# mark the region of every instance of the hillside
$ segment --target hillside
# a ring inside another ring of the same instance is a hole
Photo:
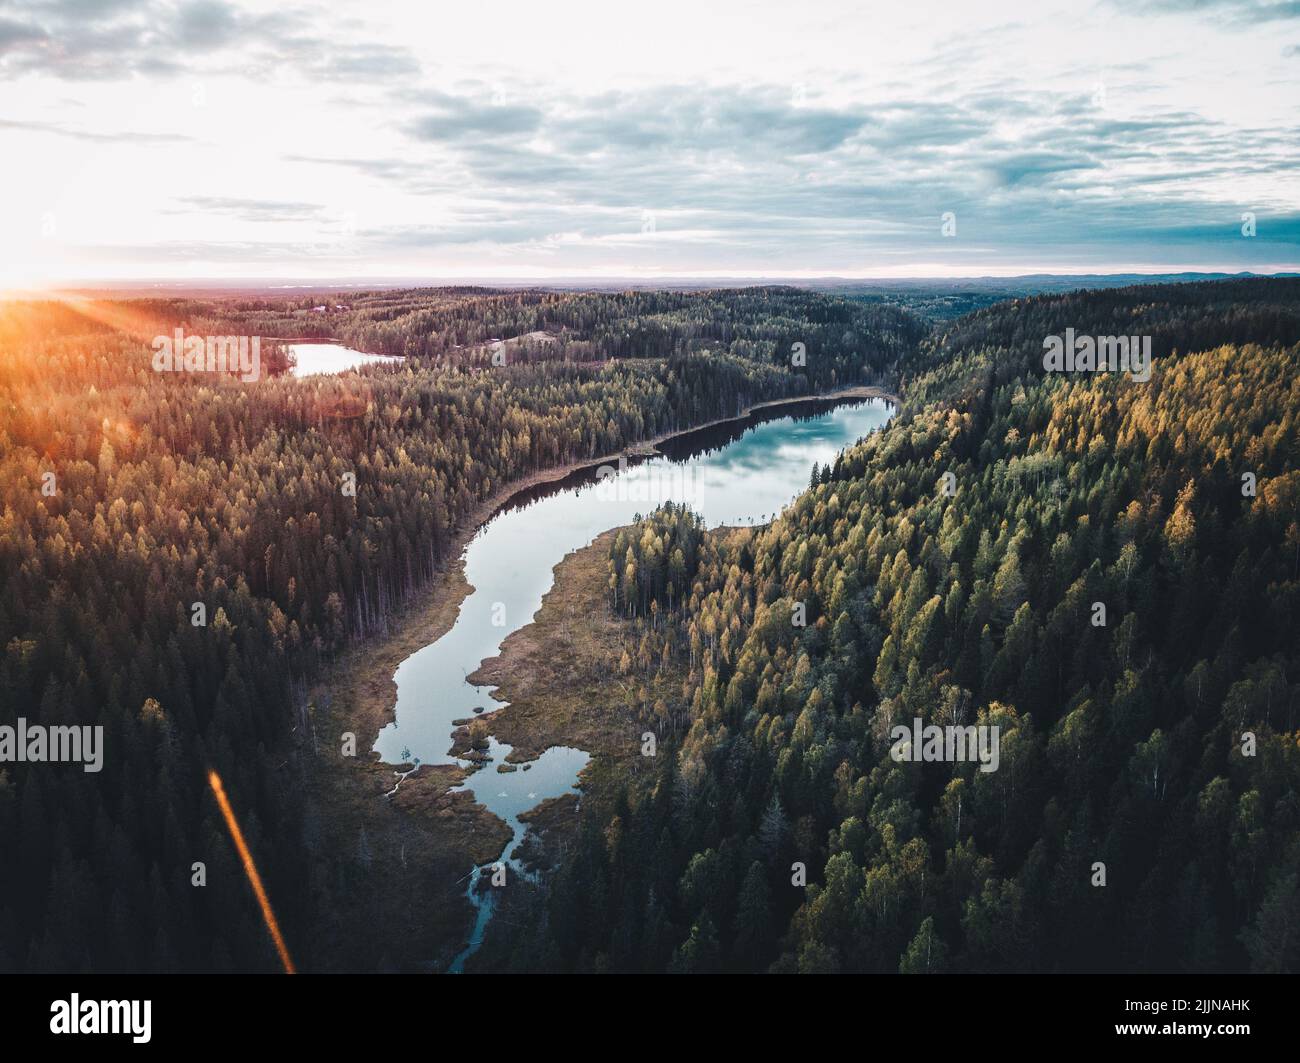
[[[1295,280],[1137,288],[1016,300],[941,326],[907,364],[903,411],[890,425],[847,452],[768,528],[713,535],[674,509],[654,514],[610,549],[610,603],[642,639],[647,682],[660,659],[690,673],[680,700],[652,721],[662,742],[652,785],[630,784],[615,807],[589,816],[581,842],[519,928],[501,927],[481,963],[527,970],[825,971],[1292,970],[1300,966],[1300,644],[1300,326]],[[1153,335],[1156,363],[1149,383],[1114,374],[1043,374],[1043,336],[1064,332]],[[1001,760],[991,772],[973,763],[903,763],[891,756],[894,726],[924,723],[999,727]],[[805,864],[808,887],[791,884]]]
[[[188,334],[304,335],[317,316],[311,299],[107,300],[3,304],[0,320],[0,725],[103,726],[103,771],[88,774],[75,765],[0,764],[0,851],[24,854],[0,863],[0,971],[264,970],[278,965],[205,783],[208,770],[219,770],[304,969],[327,964],[317,933],[321,908],[346,905],[371,888],[362,872],[322,870],[354,854],[321,854],[321,829],[303,803],[303,772],[338,756],[339,738],[318,733],[305,692],[354,643],[387,630],[394,614],[418,599],[461,546],[482,506],[504,487],[545,470],[610,454],[668,431],[735,414],[743,406],[892,374],[925,326],[906,313],[793,290],[594,296],[455,289],[354,296],[318,333],[409,354],[408,363],[333,376],[277,377],[246,383],[221,373],[154,373],[150,338],[181,326]],[[537,330],[550,328],[563,340],[536,362],[451,356],[452,347]],[[207,888],[192,885],[195,861],[206,864]],[[594,343],[602,356],[592,365],[578,356]],[[796,341],[809,353],[804,365],[791,363]]]

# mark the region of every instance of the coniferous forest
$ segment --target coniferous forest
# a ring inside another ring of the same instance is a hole
[[[296,773],[315,742],[304,689],[346,644],[373,634],[440,569],[461,522],[496,490],[541,469],[606,456],[655,435],[734,414],[756,401],[808,394],[888,375],[926,331],[908,312],[783,289],[694,294],[553,295],[456,290],[352,295],[336,335],[407,360],[342,376],[272,377],[252,384],[200,374],[153,372],[151,338],[181,326],[186,332],[312,336],[314,300],[5,303],[0,309],[0,724],[103,725],[107,771],[86,774],[78,765],[0,765],[0,852],[22,855],[0,865],[0,969],[25,971],[275,969],[275,956],[207,791],[206,770],[216,768],[238,806],[250,809],[249,840],[289,938],[311,943],[316,884]],[[500,367],[480,341],[546,329],[558,339],[543,361],[513,349]],[[192,888],[192,863],[201,858],[232,863],[212,869],[205,889]],[[788,351],[796,341],[821,354],[792,371]]]
[[[579,832],[538,888],[520,891],[469,969],[585,972],[1296,971],[1300,950],[1300,280],[1262,279],[1032,295],[933,321],[885,300],[771,287],[695,292],[569,293],[453,288],[307,297],[285,296],[11,302],[0,306],[0,724],[103,725],[105,766],[0,764],[0,971],[274,971],[277,958],[206,785],[207,770],[220,772],[302,968],[334,966],[314,930],[338,894],[301,781],[320,753],[307,693],[346,651],[382,634],[449,563],[484,503],[540,471],[589,462],[768,401],[878,384],[900,398],[893,420],[810,474],[808,489],[763,527],[712,530],[685,506],[664,506],[610,541],[606,599],[590,603],[643,646],[632,668],[654,692],[641,722],[661,743],[652,767],[584,805]],[[174,330],[335,340],[403,360],[337,375],[292,376],[282,350],[269,345],[264,379],[153,372],[150,338]],[[997,724],[1002,736],[998,771],[967,763],[900,764],[891,755],[893,727],[917,719],[941,725]],[[1151,337],[1152,376],[1043,372],[1043,338],[1065,331]],[[209,864],[207,888],[192,888],[196,854]]]
[[[392,0],[0,0],[0,1052],[150,1043],[180,1055],[440,1053],[447,1038],[519,1054],[558,1042],[617,1052],[629,1027],[655,1052],[711,1047],[694,1028],[659,1048],[718,986],[770,1008],[708,1008],[727,1051],[807,1055],[811,1033],[856,1017],[914,1052],[1109,1051],[1124,1041],[1294,1052],[1300,891],[1300,0],[912,0],[894,4],[760,0],[447,4]]]
[[[519,970],[731,972],[1296,971],[1300,958],[1300,424],[1300,285],[1293,281],[1246,281],[1047,296],[1005,303],[937,327],[899,367],[903,408],[891,424],[813,474],[809,490],[765,529],[711,536],[688,511],[670,505],[616,538],[609,550],[610,604],[639,624],[646,661],[665,662],[664,711],[644,721],[673,746],[650,783],[623,792],[603,817],[589,816],[578,846],[514,932],[505,927],[483,962]],[[1042,372],[1042,338],[1069,325],[1084,333],[1152,335],[1157,367],[1149,385],[1112,374],[1050,377]],[[966,764],[898,764],[890,756],[892,726],[912,721],[1001,726],[1001,763],[994,773]],[[790,888],[794,862],[808,868],[808,889]],[[1106,889],[1096,888],[1094,863],[1106,865]]]

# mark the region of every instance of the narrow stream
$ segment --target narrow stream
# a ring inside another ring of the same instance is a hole
[[[569,552],[588,544],[603,531],[629,523],[666,501],[687,502],[710,526],[764,524],[808,486],[812,465],[829,463],[843,449],[887,422],[894,407],[880,399],[835,404],[825,400],[761,411],[744,420],[687,433],[661,446],[659,456],[575,472],[565,479],[518,492],[478,531],[464,551],[466,576],[473,589],[462,604],[454,625],[443,637],[407,657],[394,673],[397,695],[394,721],[381,731],[374,747],[386,764],[470,764],[448,752],[455,721],[503,707],[487,687],[470,684],[467,678],[484,660],[498,655],[504,638],[531,622],[553,582],[553,568]],[[590,758],[583,750],[556,746],[511,774],[496,772],[513,748],[491,737],[487,763],[461,786],[512,828],[512,837],[499,859],[509,878],[528,874],[514,854],[527,830],[517,817],[550,798],[578,791],[578,776]],[[470,942],[449,969],[457,973],[480,944],[495,905],[494,887],[479,888],[480,877],[493,875],[491,863],[470,872],[467,895],[478,911]]]

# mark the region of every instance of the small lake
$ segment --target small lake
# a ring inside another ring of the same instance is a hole
[[[395,720],[380,732],[374,748],[388,765],[469,763],[448,753],[455,720],[504,707],[487,688],[467,681],[483,660],[496,656],[505,637],[530,623],[553,584],[554,565],[608,529],[627,524],[666,501],[687,502],[710,526],[764,524],[808,486],[812,465],[832,462],[838,453],[892,417],[893,405],[873,398],[838,405],[822,399],[758,412],[746,419],[687,433],[662,445],[658,456],[580,470],[558,481],[519,491],[473,536],[464,553],[466,577],[474,590],[464,599],[453,627],[441,638],[406,658],[393,675],[397,690]],[[513,748],[491,737],[488,763],[461,786],[510,826],[514,835],[500,858],[510,877],[527,873],[514,854],[526,831],[518,816],[550,798],[578,792],[577,777],[590,758],[584,751],[556,745],[515,773],[496,772]],[[479,913],[469,946],[451,965],[456,972],[477,948],[494,906],[494,888],[478,888],[481,875],[491,875],[490,866],[472,871],[467,894]]]
[[[399,364],[403,359],[397,356],[367,354],[337,343],[325,342],[297,342],[286,344],[286,348],[297,360],[290,374],[297,377],[321,374],[331,374],[374,363]]]

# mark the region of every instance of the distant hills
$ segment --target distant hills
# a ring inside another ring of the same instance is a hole
[[[308,294],[341,291],[465,287],[505,289],[589,290],[593,291],[715,289],[781,285],[845,294],[941,292],[993,294],[1000,298],[1092,288],[1122,287],[1139,284],[1225,280],[1263,276],[1300,277],[1296,272],[1270,274],[1211,272],[1059,274],[1041,273],[1007,277],[852,278],[848,277],[793,278],[787,277],[672,277],[474,278],[399,277],[281,278],[239,278],[78,280],[57,288],[59,292],[84,295],[111,294],[118,297],[137,296],[223,294],[231,295]],[[39,296],[36,291],[14,295]]]

